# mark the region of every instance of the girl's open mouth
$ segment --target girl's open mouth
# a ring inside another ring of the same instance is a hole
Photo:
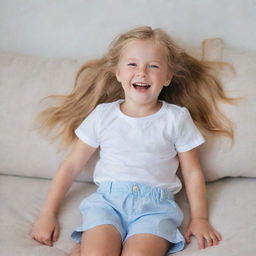
[[[148,84],[138,83],[134,83],[132,84],[135,89],[140,92],[144,92],[148,90],[150,87],[150,85]]]

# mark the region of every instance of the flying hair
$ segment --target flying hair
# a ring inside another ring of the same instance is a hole
[[[212,65],[210,62],[199,60],[191,56],[187,53],[174,42],[168,34],[161,29],[153,29],[147,26],[133,29],[115,38],[110,45],[105,55],[98,59],[88,61],[82,66],[76,75],[73,89],[69,95],[51,95],[46,98],[54,99],[54,105],[47,108],[37,115],[37,121],[39,125],[38,129],[49,137],[51,142],[58,139],[62,149],[69,147],[76,140],[75,130],[97,105],[101,103],[113,102],[119,99],[124,99],[124,92],[121,85],[116,78],[115,71],[124,47],[133,40],[151,40],[162,47],[166,55],[168,67],[174,76],[169,86],[163,88],[159,96],[159,100],[163,100],[169,103],[185,107],[189,110],[193,120],[200,130],[217,135],[223,135],[229,137],[233,142],[234,136],[234,131],[232,123],[221,111],[219,107],[219,103],[227,103],[231,104],[236,102],[239,98],[231,98],[227,96],[220,81],[219,81],[214,72],[216,65]]]

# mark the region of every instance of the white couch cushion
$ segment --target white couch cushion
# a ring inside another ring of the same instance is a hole
[[[61,233],[59,241],[55,244],[54,248],[47,247],[33,240],[30,235],[33,223],[34,223],[42,207],[43,202],[45,199],[50,181],[36,178],[26,178],[0,175],[0,199],[1,203],[0,218],[0,255],[9,256],[37,256],[41,255],[64,256],[74,244],[70,237],[70,232],[79,224],[80,220],[79,204],[82,199],[95,191],[97,187],[93,184],[87,183],[74,183],[70,191],[67,195],[60,210],[59,219],[61,227]]]
[[[51,178],[55,172],[61,160],[67,152],[56,153],[57,145],[50,145],[45,139],[41,138],[36,130],[33,122],[35,117],[45,105],[40,103],[43,98],[51,94],[66,94],[71,91],[76,73],[82,64],[82,60],[55,59],[15,54],[2,53],[0,56],[0,121],[0,157],[1,161],[0,166],[0,173],[25,176]],[[87,172],[84,172],[80,179],[86,180],[90,180],[92,175],[96,154],[90,161],[86,168]]]
[[[55,244],[52,249],[35,241],[30,237],[31,228],[40,210],[48,189],[49,181],[38,179],[6,176],[0,175],[0,199],[1,203],[0,220],[0,239],[1,243],[0,250],[0,255],[9,256],[17,255],[22,256],[29,256],[50,255],[61,256],[66,254],[74,244],[70,237],[72,230],[79,225],[81,218],[79,210],[79,204],[83,198],[96,190],[96,186],[88,183],[74,183],[64,202],[60,210],[59,219],[61,227],[60,239]],[[177,254],[181,256],[214,256],[218,255],[233,256],[255,256],[256,246],[255,240],[256,236],[255,222],[256,216],[255,186],[256,184],[256,179],[240,178],[228,178],[207,185],[207,193],[209,208],[210,221],[215,228],[221,233],[223,239],[218,246],[212,247],[199,251],[197,247],[197,241],[193,237],[191,244],[186,247],[185,250]],[[180,231],[184,232],[188,223],[189,207],[183,190],[176,198],[184,213],[185,219]]]
[[[226,178],[207,184],[207,197],[209,213],[209,221],[218,232],[220,232],[222,239],[218,246],[211,247],[198,251],[198,243],[195,237],[192,237],[192,243],[183,251],[176,254],[180,256],[214,256],[218,255],[222,256],[239,256],[243,255],[250,256],[254,256],[256,251],[256,246],[255,242],[256,236],[256,228],[255,224],[256,214],[256,202],[254,198],[256,185],[256,180],[253,178],[246,178]],[[182,191],[176,198],[185,215],[185,220],[180,230],[184,232],[189,221],[189,205],[183,189]]]
[[[233,147],[227,138],[221,137],[206,136],[207,142],[200,147],[200,155],[201,161],[206,177],[207,181],[212,181],[227,176],[235,176],[256,177],[256,163],[255,159],[256,153],[256,138],[255,134],[256,128],[256,91],[255,87],[256,81],[256,52],[248,51],[241,51],[225,47],[222,39],[211,39],[204,42],[205,60],[222,61],[233,64],[236,74],[232,73],[230,69],[224,68],[219,75],[229,96],[238,97],[245,97],[240,102],[235,105],[221,104],[221,108],[226,115],[231,119],[235,126],[235,139]]]

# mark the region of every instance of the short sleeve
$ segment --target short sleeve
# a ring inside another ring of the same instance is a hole
[[[181,116],[178,122],[177,121],[177,125],[176,129],[177,133],[175,145],[177,153],[178,152],[185,152],[190,150],[196,147],[205,142],[205,140],[199,130],[194,123],[189,112],[187,108],[183,107]]]
[[[83,121],[75,131],[75,133],[80,140],[89,145],[96,148],[98,147],[100,143],[99,140],[99,133],[98,135],[99,127],[99,120],[100,122],[99,114],[100,106],[98,105]]]

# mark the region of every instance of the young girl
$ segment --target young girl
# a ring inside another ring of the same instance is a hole
[[[106,55],[99,59],[86,63],[78,73],[74,89],[69,96],[56,96],[60,101],[59,105],[49,108],[41,113],[42,128],[51,131],[54,127],[58,132],[57,137],[61,137],[64,146],[73,144],[72,150],[60,165],[53,180],[40,215],[32,230],[32,238],[51,247],[58,237],[59,229],[57,214],[60,204],[73,181],[81,172],[83,168],[96,149],[100,146],[100,159],[95,168],[94,181],[98,186],[97,192],[81,201],[82,224],[72,233],[72,237],[77,244],[73,249],[70,255],[160,255],[177,252],[184,248],[185,241],[189,244],[191,235],[196,237],[200,248],[217,245],[221,239],[220,234],[209,224],[207,208],[204,176],[198,158],[197,147],[205,141],[198,128],[217,134],[223,134],[233,138],[233,131],[228,119],[218,110],[218,101],[233,102],[225,94],[219,82],[212,73],[209,64],[195,59],[178,47],[164,31],[147,27],[138,27],[116,38],[112,43]],[[183,186],[175,173],[180,165],[190,207],[190,224],[183,238],[178,228],[182,224],[183,214],[173,199]]]

